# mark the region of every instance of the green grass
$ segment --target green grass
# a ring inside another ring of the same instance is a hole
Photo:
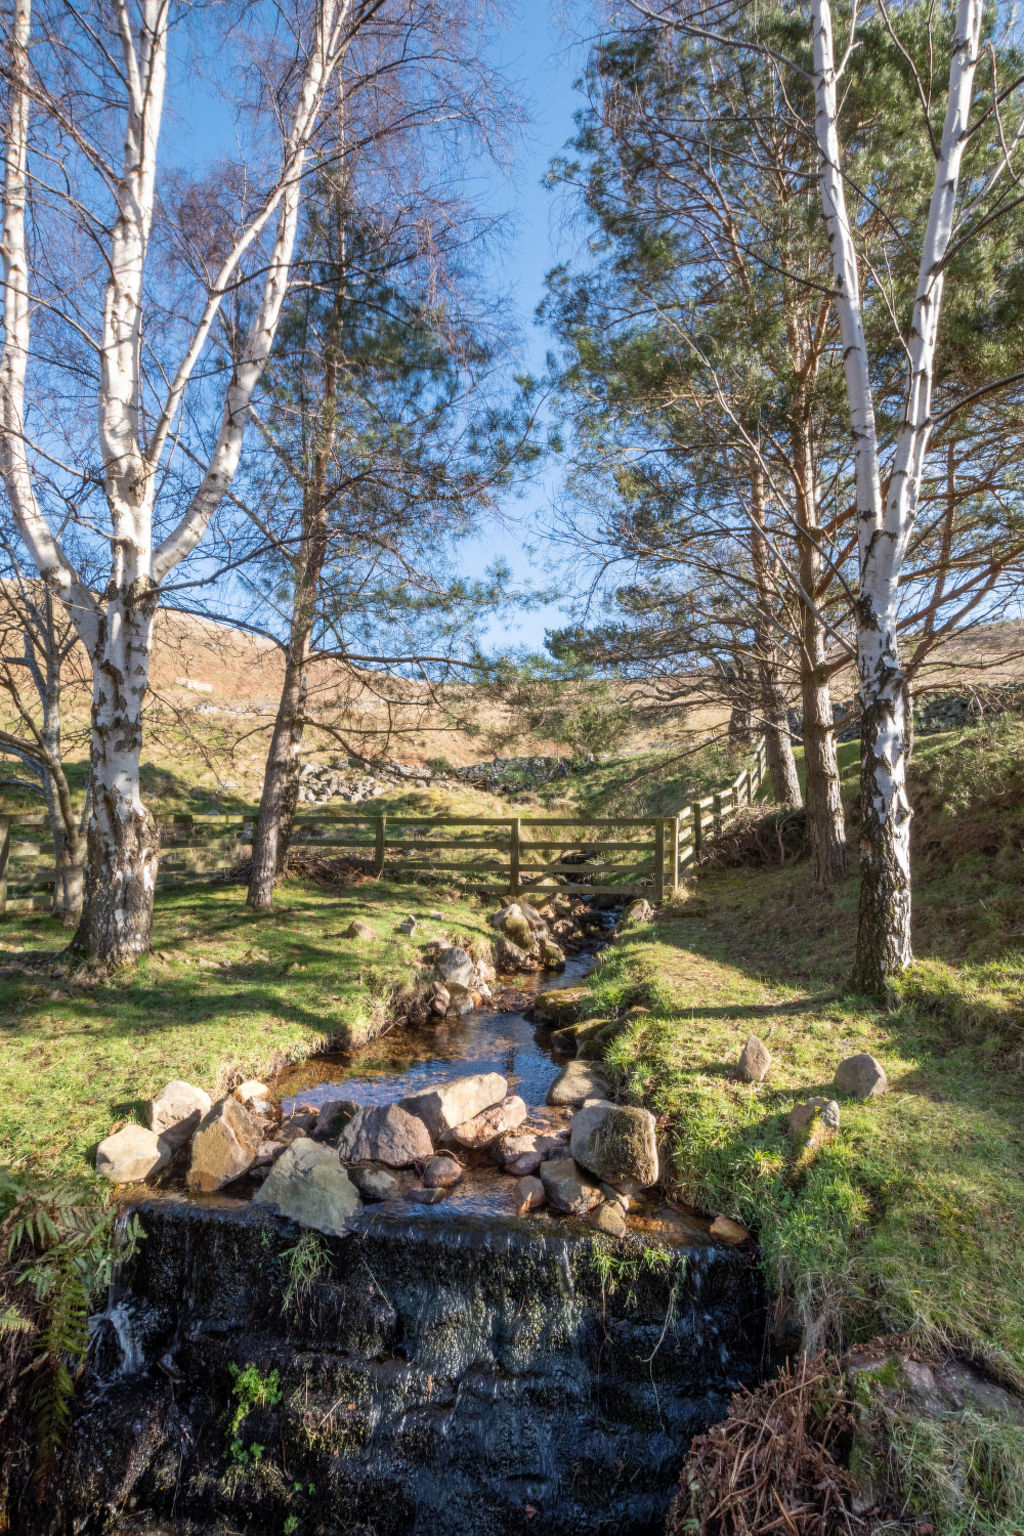
[[[483,911],[473,897],[380,882],[329,892],[291,879],[280,886],[274,913],[256,916],[245,907],[245,886],[227,885],[164,891],[157,896],[153,953],[130,974],[88,991],[52,977],[24,975],[0,983],[0,1162],[31,1160],[42,1166],[73,1168],[86,1163],[96,1143],[121,1123],[139,1117],[143,1101],[172,1077],[185,1078],[214,1093],[234,1072],[255,1076],[308,1054],[328,1040],[355,1042],[369,1036],[383,1023],[391,995],[415,980],[419,949],[432,939],[451,932],[482,945],[489,935]],[[37,915],[5,920],[0,963],[15,961],[18,948],[59,950],[66,937],[51,919]],[[355,916],[371,925],[378,937],[361,943],[339,936]],[[413,939],[394,933],[395,924],[411,910],[423,919]],[[444,921],[426,920],[426,912],[443,911]]]
[[[915,760],[914,781],[918,805],[915,943],[918,958],[890,1012],[844,992],[853,959],[857,881],[851,880],[828,908],[813,897],[806,863],[778,870],[711,873],[701,878],[698,895],[608,950],[593,980],[593,1014],[605,1016],[639,1002],[651,1008],[609,1045],[609,1058],[637,1095],[665,1117],[672,1175],[682,1195],[704,1211],[732,1215],[757,1231],[770,1281],[811,1343],[839,1345],[890,1330],[905,1330],[925,1341],[952,1340],[1024,1383],[1024,1052],[1021,811],[992,806],[993,787],[1015,771],[1015,746],[1005,752],[1001,774],[984,753],[989,780],[974,798],[974,823],[946,809],[937,765],[958,762],[966,775],[981,746],[976,731],[961,738],[931,738]],[[828,1093],[838,1060],[868,1050],[884,1061],[891,1091],[871,1104],[842,1103],[842,1131],[808,1160],[797,1157],[783,1127],[788,1110],[802,1097]],[[741,1085],[731,1068],[751,1031],[767,1042],[774,1062],[766,1085]],[[976,846],[986,821],[999,830],[979,852]]]

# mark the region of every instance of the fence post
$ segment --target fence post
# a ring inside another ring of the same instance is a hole
[[[672,818],[672,889],[674,895],[678,891],[680,876],[680,818],[678,814]]]
[[[692,803],[694,862],[695,867],[699,860],[702,850],[703,834],[701,805],[699,801]]]
[[[510,889],[513,896],[518,896],[520,892],[520,832],[521,826],[519,817],[515,817],[511,819],[510,838]]]
[[[665,873],[665,818],[658,818],[655,822],[655,898],[656,905],[660,906],[664,903]]]
[[[386,814],[382,814],[377,817],[375,832],[375,848],[374,873],[377,878],[381,878],[384,871],[386,839]]]
[[[720,836],[722,831],[722,793],[716,792],[713,797],[713,827],[715,836]]]
[[[10,818],[5,816],[0,818],[0,915],[4,915],[6,911],[9,856],[10,848]]]

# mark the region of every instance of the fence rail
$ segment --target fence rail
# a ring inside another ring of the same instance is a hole
[[[650,895],[659,906],[699,858],[706,838],[717,833],[756,796],[766,773],[766,747],[759,739],[750,763],[731,784],[664,817],[501,816],[478,817],[343,813],[323,810],[300,812],[295,817],[292,848],[351,854],[368,860],[375,875],[401,881],[436,873],[459,873],[480,894],[579,894]],[[250,854],[255,815],[178,815],[162,827],[158,884],[165,887],[200,882],[227,870]],[[0,815],[0,912],[35,909],[37,892],[52,888],[55,876],[50,852],[42,842],[24,838],[25,832],[48,831],[47,817],[34,813]]]

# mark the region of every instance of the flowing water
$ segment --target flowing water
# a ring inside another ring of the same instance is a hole
[[[745,1255],[712,1244],[704,1224],[653,1199],[630,1214],[627,1238],[612,1240],[550,1213],[515,1214],[511,1178],[477,1167],[436,1207],[398,1201],[365,1208],[350,1236],[309,1242],[298,1229],[228,1194],[197,1201],[171,1192],[137,1207],[145,1236],[94,1323],[94,1349],[68,1451],[64,1507],[38,1529],[84,1536],[221,1536],[245,1531],[257,1536],[553,1536],[653,1536],[660,1531],[688,1439],[725,1413],[731,1391],[761,1375],[765,1314],[757,1268]],[[524,1014],[538,986],[572,984],[594,963],[581,955],[561,977],[505,992],[492,1007],[429,1030],[396,1030],[354,1055],[326,1054],[287,1071],[277,1085],[286,1112],[341,1097],[376,1104],[468,1072],[499,1070],[533,1109],[531,1123],[544,1124],[544,1096],[559,1065]]]

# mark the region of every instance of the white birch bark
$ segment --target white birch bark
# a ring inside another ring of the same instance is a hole
[[[871,993],[883,990],[887,979],[903,970],[911,959],[910,807],[906,787],[907,754],[904,675],[897,647],[897,601],[900,573],[915,520],[929,435],[933,373],[943,285],[943,261],[952,233],[962,156],[968,127],[982,22],[982,0],[958,0],[946,110],[919,264],[917,288],[907,343],[908,379],[889,488],[884,500],[855,242],[848,218],[838,133],[837,80],[829,0],[811,0],[816,135],[821,199],[831,249],[855,456],[860,576],[858,611],[858,664],[862,710],[862,774],[861,887],[856,982]]]
[[[283,131],[282,169],[268,195],[231,248],[207,296],[148,443],[142,420],[145,273],[154,212],[158,146],[166,87],[170,0],[142,0],[137,28],[130,0],[114,0],[125,127],[103,310],[96,422],[111,529],[111,574],[102,598],[96,599],[69,561],[37,503],[25,424],[31,305],[26,215],[30,193],[29,138],[31,0],[15,0],[4,200],[5,339],[0,362],[0,466],[20,531],[41,575],[66,605],[93,663],[92,800],[85,907],[73,947],[86,959],[108,965],[133,959],[149,947],[158,840],[139,788],[142,720],[160,581],[197,545],[237,469],[250,399],[272,346],[286,291],[297,228],[304,163],[327,90],[351,34],[352,0],[315,0],[291,121]],[[257,314],[227,386],[218,436],[197,490],[179,523],[154,550],[155,494],[164,451],[223,298],[238,278],[242,260],[276,216],[276,225]]]

